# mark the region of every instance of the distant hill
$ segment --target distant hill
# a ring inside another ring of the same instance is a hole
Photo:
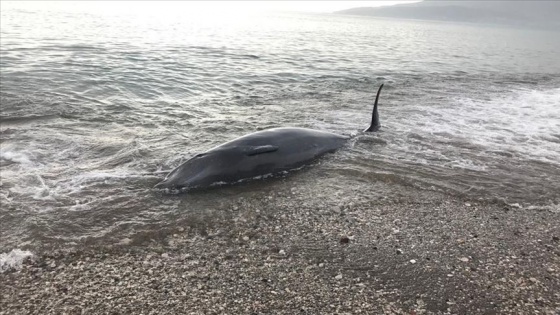
[[[380,7],[361,7],[335,12],[341,14],[371,16],[395,18],[464,22],[539,27],[560,29],[560,1],[460,1],[427,0],[417,3]]]

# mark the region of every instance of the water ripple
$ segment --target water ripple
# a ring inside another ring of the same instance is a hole
[[[442,29],[438,24],[370,19],[344,16],[275,14],[238,24],[194,24],[174,19],[159,22],[118,19],[114,16],[76,15],[47,16],[38,12],[2,12],[0,149],[1,249],[23,242],[42,243],[91,240],[114,234],[121,236],[149,226],[167,226],[189,214],[226,211],[234,198],[261,198],[271,192],[297,189],[309,193],[311,203],[338,203],[340,198],[368,195],[406,194],[409,187],[480,198],[496,198],[514,202],[541,204],[560,201],[560,152],[560,80],[555,43],[541,40],[534,33],[499,29],[483,29],[454,25]],[[278,126],[308,127],[357,136],[346,148],[287,179],[184,196],[162,196],[150,189],[164,173],[195,154],[250,132]],[[382,131],[372,136],[358,133],[368,125],[376,87],[385,82],[380,105]],[[505,39],[509,58],[503,58]]]

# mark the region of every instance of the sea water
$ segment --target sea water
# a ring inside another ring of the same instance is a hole
[[[411,198],[410,189],[434,191],[473,199],[500,200],[525,207],[558,208],[560,185],[560,34],[552,30],[516,29],[490,26],[382,19],[331,14],[267,13],[217,19],[186,17],[179,13],[167,16],[90,12],[56,12],[20,8],[1,12],[0,251],[7,253],[16,248],[38,248],[55,244],[78,245],[85,241],[104,243],[184,223],[187,214],[227,211],[239,197],[247,204],[278,191],[298,191],[305,195],[310,204],[339,203],[398,194]],[[345,147],[308,169],[280,179],[193,194],[169,195],[152,188],[168,171],[195,154],[251,132],[279,126],[307,127],[356,137]],[[380,98],[381,131],[373,135],[359,132],[369,125],[375,92],[381,83],[386,83]],[[267,211],[275,209],[272,198]]]

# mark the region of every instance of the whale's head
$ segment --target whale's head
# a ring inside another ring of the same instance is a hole
[[[212,152],[208,152],[206,153],[198,154],[193,157],[182,164],[169,173],[164,180],[157,184],[154,188],[166,189],[172,189],[193,188],[211,185],[216,179],[214,175],[216,169],[221,167],[225,162],[221,156]]]

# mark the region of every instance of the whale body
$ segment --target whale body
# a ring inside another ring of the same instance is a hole
[[[182,189],[206,188],[217,185],[232,184],[246,180],[264,176],[282,174],[309,164],[321,156],[335,151],[347,143],[350,137],[313,129],[290,127],[282,127],[264,130],[252,133],[227,142],[205,152],[194,156],[170,172],[155,188]],[[377,110],[377,105],[380,92],[383,87],[383,83],[378,90],[374,106],[371,125],[365,132],[373,132],[378,130],[380,126]]]

